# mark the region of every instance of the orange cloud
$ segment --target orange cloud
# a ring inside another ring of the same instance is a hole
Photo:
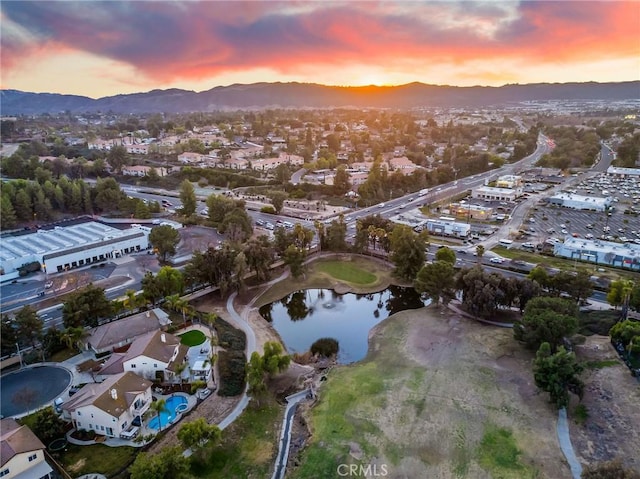
[[[314,81],[313,71],[335,70],[335,83],[350,84],[343,74],[352,74],[354,65],[362,65],[364,69],[388,72],[389,76],[405,76],[428,82],[434,67],[477,65],[484,61],[488,68],[477,78],[519,78],[519,72],[489,72],[492,66],[524,64],[541,67],[559,65],[568,69],[580,64],[576,78],[589,79],[589,72],[583,71],[585,62],[640,58],[640,4],[636,2],[586,2],[542,1],[515,3],[438,2],[434,3],[302,2],[21,2],[4,1],[0,5],[4,27],[1,39],[3,70],[13,72],[36,54],[54,55],[61,48],[81,50],[95,56],[130,65],[151,81],[164,84],[181,80],[199,80],[261,69],[275,72],[287,80],[298,75]]]

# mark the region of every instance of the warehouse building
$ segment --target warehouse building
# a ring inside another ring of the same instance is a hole
[[[597,264],[615,266],[632,269],[637,271],[640,270],[640,246],[632,243],[623,244],[614,242],[597,240],[589,240],[581,238],[575,238],[571,236],[566,236],[564,243],[559,242],[554,245],[554,255],[566,258],[591,262]]]
[[[95,221],[91,221],[67,226],[57,226],[52,229],[42,230],[33,233],[3,238],[0,247],[0,273],[3,281],[18,276],[18,269],[25,264],[39,262],[46,273],[55,273],[117,257],[137,251],[149,249],[149,229],[137,226],[124,229],[118,229]]]
[[[438,219],[431,219],[427,220],[424,226],[430,234],[444,236],[465,237],[469,237],[471,226],[466,223],[455,222],[454,218],[442,217]]]
[[[550,197],[548,200],[549,205],[561,206],[567,208],[581,210],[600,211],[604,211],[611,206],[612,199],[610,198],[584,196],[571,193],[563,192]]]

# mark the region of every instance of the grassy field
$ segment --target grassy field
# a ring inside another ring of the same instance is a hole
[[[312,436],[309,446],[300,454],[298,467],[290,471],[290,477],[296,479],[335,477],[339,464],[385,465],[390,477],[527,478],[550,477],[558,479],[571,476],[555,440],[555,412],[532,384],[530,367],[531,355],[514,342],[511,330],[485,327],[432,307],[395,314],[377,327],[366,359],[358,364],[334,369],[320,391],[318,404],[311,410],[309,419]]]
[[[334,258],[317,260],[309,264],[303,278],[295,279],[289,277],[272,286],[256,300],[255,305],[258,307],[280,299],[292,292],[302,289],[325,288],[341,289],[361,294],[383,290],[391,284],[397,284],[397,280],[392,277],[391,268],[387,265],[369,258],[344,254]],[[339,275],[341,271],[346,272],[358,281],[363,281],[371,275],[374,279],[367,283],[353,282],[333,275]]]
[[[218,445],[207,448],[196,456],[192,464],[192,472],[195,477],[205,479],[223,478],[236,479],[262,479],[268,477],[274,462],[278,447],[279,431],[282,423],[284,409],[272,399],[263,399],[259,407],[249,406],[237,421],[223,431],[222,441]]]
[[[99,444],[88,446],[79,446],[68,444],[64,453],[59,460],[66,471],[75,477],[91,473],[101,473],[108,477],[117,473],[134,459],[138,449],[126,446],[120,447],[110,447]]]
[[[340,262],[336,261],[323,261],[315,266],[318,271],[326,273],[338,280],[360,285],[368,285],[374,283],[377,279],[376,275],[368,272],[351,263]]]
[[[191,347],[203,344],[206,338],[205,335],[202,331],[196,330],[191,330],[180,335],[181,344]]]

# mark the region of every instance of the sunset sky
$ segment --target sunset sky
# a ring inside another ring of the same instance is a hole
[[[221,2],[215,1],[2,1],[0,5],[1,88],[83,95],[93,97],[171,88],[203,91],[223,84],[283,81],[311,82],[332,85],[397,85],[416,81],[432,84],[500,86],[509,83],[608,81],[640,80],[640,2],[591,1],[469,2],[445,1],[436,2],[296,1]]]

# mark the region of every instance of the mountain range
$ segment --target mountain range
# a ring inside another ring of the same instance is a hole
[[[469,87],[441,86],[416,83],[394,86],[341,87],[307,83],[261,83],[220,86],[200,92],[177,89],[157,90],[141,93],[116,95],[94,99],[82,96],[47,93],[33,93],[7,89],[0,90],[0,106],[3,115],[16,115],[48,113],[52,114],[68,111],[75,113],[102,112],[127,113],[152,113],[156,112],[179,113],[235,109],[355,107],[360,108],[398,108],[403,109],[424,107],[463,108],[493,107],[526,102],[561,100],[590,101],[619,101],[640,99],[640,81],[603,83],[562,83],[516,84],[497,87],[477,86]]]

